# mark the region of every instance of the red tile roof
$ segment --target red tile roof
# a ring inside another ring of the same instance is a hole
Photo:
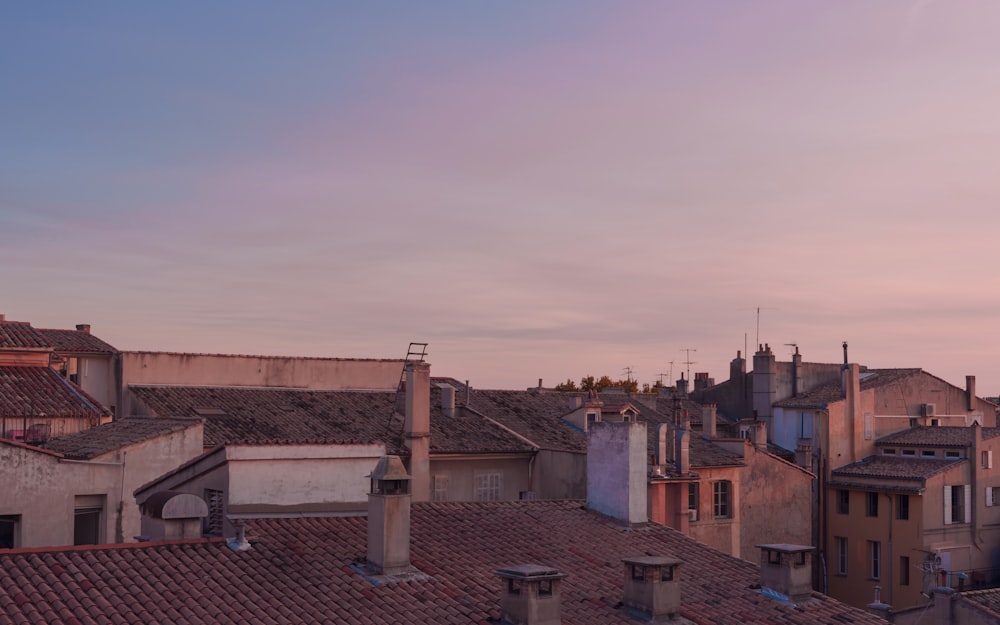
[[[45,448],[62,454],[66,457],[78,459],[90,459],[115,450],[174,432],[178,432],[196,425],[201,422],[193,419],[176,419],[132,417],[123,419],[51,440],[44,444]]]
[[[45,336],[26,322],[0,321],[0,349],[51,350],[52,344]]]
[[[38,329],[37,331],[53,346],[56,352],[63,354],[81,353],[104,354],[113,354],[117,352],[114,347],[97,337],[87,332],[77,330],[55,329]]]
[[[497,624],[501,584],[497,569],[531,563],[552,567],[567,575],[561,586],[562,624],[634,624],[623,607],[623,557],[653,554],[680,558],[681,615],[696,624],[843,625],[885,624],[879,618],[819,594],[795,607],[760,594],[758,566],[716,551],[661,525],[629,530],[581,507],[581,502],[496,502],[456,504],[414,504],[412,511],[411,563],[430,578],[375,585],[353,567],[366,553],[366,518],[340,517],[248,520],[246,533],[254,548],[236,553],[217,540],[175,541],[125,546],[41,549],[0,553],[0,624],[172,623],[176,625],[226,624],[401,623]]]
[[[0,416],[13,417],[37,417],[42,416],[58,418],[99,418],[105,416],[110,416],[110,412],[95,399],[48,367],[34,367],[0,366]]]
[[[882,447],[899,445],[917,447],[952,447],[963,448],[972,445],[974,432],[972,427],[958,426],[919,426],[888,435],[877,440],[876,445]],[[981,436],[984,440],[1000,436],[1000,427],[986,427],[981,429]]]
[[[832,472],[831,486],[848,482],[855,483],[860,479],[923,481],[940,472],[959,466],[968,459],[957,459],[909,458],[894,456],[883,456],[875,455],[868,457],[861,461],[838,468]]]

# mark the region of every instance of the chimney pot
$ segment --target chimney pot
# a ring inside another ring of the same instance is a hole
[[[560,595],[561,580],[567,576],[555,569],[535,564],[523,564],[500,569],[496,572],[504,582],[500,603],[501,613],[501,622],[507,625],[561,625]]]
[[[768,589],[786,597],[793,602],[801,601],[810,598],[812,593],[812,568],[811,559],[814,548],[810,546],[787,544],[764,544],[756,546],[761,550],[760,583],[762,589]]]
[[[624,604],[630,613],[640,619],[650,621],[660,621],[672,619],[679,614],[681,604],[679,566],[683,563],[677,559],[660,556],[623,557],[624,569]]]

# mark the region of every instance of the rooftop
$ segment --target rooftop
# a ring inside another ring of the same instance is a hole
[[[0,366],[0,415],[9,417],[92,418],[97,419],[111,414],[98,401],[48,367],[14,366]]]
[[[838,468],[832,472],[831,483],[838,482],[848,482],[866,478],[885,480],[897,480],[922,481],[938,473],[960,465],[968,460],[962,459],[927,459],[874,455],[868,457],[861,461]]]
[[[27,322],[5,321],[0,321],[0,349],[51,350],[52,345],[46,337]]]
[[[877,440],[876,445],[881,447],[899,445],[934,447],[957,447],[962,448],[970,446],[973,442],[974,432],[972,427],[958,426],[918,426],[888,435]],[[989,439],[1000,435],[1000,426],[990,428],[981,428],[982,439]]]
[[[72,434],[53,439],[44,444],[44,448],[57,452],[68,458],[81,459],[90,459],[138,443],[192,427],[201,422],[190,419],[167,419],[134,417],[119,420]]]
[[[105,547],[38,549],[0,553],[0,624],[129,623],[288,623],[481,623],[498,623],[501,582],[495,571],[531,563],[567,574],[560,587],[563,625],[634,623],[623,607],[623,557],[655,554],[680,559],[681,616],[703,625],[729,623],[774,624],[885,624],[876,617],[819,594],[796,607],[761,594],[757,565],[718,552],[661,525],[629,530],[581,507],[581,502],[414,503],[412,510],[411,562],[430,579],[376,585],[358,573],[355,565],[366,552],[366,517],[339,517],[249,520],[246,525],[251,551],[235,552],[219,540],[174,541]]]
[[[38,329],[37,332],[43,336],[55,350],[58,353],[66,354],[70,353],[113,354],[117,352],[114,347],[87,331],[58,329]]]

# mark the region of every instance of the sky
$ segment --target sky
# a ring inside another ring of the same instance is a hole
[[[42,328],[91,323],[94,333],[119,349],[364,358],[402,358],[411,342],[427,342],[432,374],[463,379],[480,388],[523,388],[600,374],[650,383],[704,371],[722,382],[735,355],[767,342],[782,361],[798,346],[805,362],[840,362],[846,340],[851,361],[872,367],[919,367],[958,386],[976,374],[979,395],[1000,395],[1000,288],[996,247],[1000,224],[1000,6],[992,0],[919,1],[591,2],[200,2],[96,2],[4,3],[0,17],[0,313]]]

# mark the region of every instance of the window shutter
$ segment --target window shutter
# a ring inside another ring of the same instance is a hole
[[[987,450],[985,453],[986,457],[986,461],[983,468],[992,469],[993,459],[993,454],[992,450]]]
[[[985,495],[986,507],[990,507],[994,506],[993,487],[986,487],[985,491]]]
[[[943,498],[944,506],[944,524],[948,525],[952,523],[951,491],[952,486],[944,486],[944,494]]]
[[[964,517],[960,522],[969,523],[972,519],[972,486],[967,484],[968,485],[964,485]]]

